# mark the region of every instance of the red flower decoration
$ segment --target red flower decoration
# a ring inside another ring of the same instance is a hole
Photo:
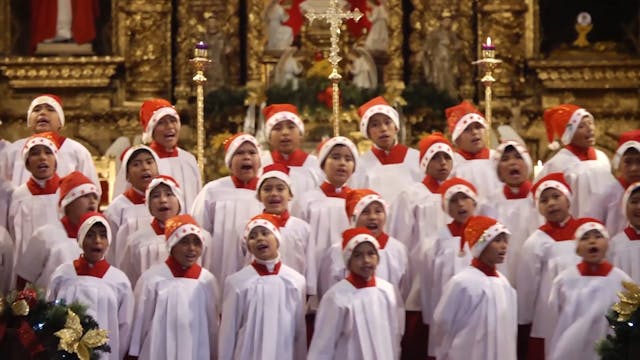
[[[25,300],[30,308],[34,307],[37,303],[37,293],[34,289],[30,288],[26,288],[20,292],[16,298],[16,300]]]

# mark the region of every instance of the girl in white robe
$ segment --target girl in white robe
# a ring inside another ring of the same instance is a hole
[[[634,282],[640,283],[640,252],[640,234],[640,181],[630,185],[625,192],[622,198],[621,207],[628,225],[612,238],[608,257],[614,265],[630,275]]]

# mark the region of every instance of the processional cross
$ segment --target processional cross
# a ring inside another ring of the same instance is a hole
[[[344,11],[339,8],[339,0],[330,0],[329,5],[325,12],[321,13],[314,10],[308,11],[305,15],[311,24],[316,19],[322,19],[330,24],[330,41],[331,43],[329,61],[332,65],[332,72],[328,77],[332,84],[333,135],[339,136],[339,116],[340,112],[339,93],[339,83],[342,77],[338,72],[338,64],[342,59],[339,55],[339,44],[340,26],[343,21],[351,19],[358,21],[363,15],[357,8],[352,11]]]

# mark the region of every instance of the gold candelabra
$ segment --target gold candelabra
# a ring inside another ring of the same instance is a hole
[[[204,116],[204,84],[206,83],[207,79],[204,74],[205,68],[211,61],[208,57],[208,45],[202,41],[201,41],[196,44],[194,51],[194,57],[190,61],[195,71],[195,73],[192,79],[196,86],[196,97],[197,131],[196,154],[198,167],[202,181],[204,182],[204,143],[205,139]]]
[[[498,66],[503,62],[495,57],[495,45],[491,43],[491,38],[487,37],[486,43],[482,44],[482,50],[481,52],[482,58],[479,60],[472,63],[478,65],[484,72],[484,74],[480,81],[485,87],[485,117],[488,127],[486,145],[490,147],[491,146],[490,142],[492,127],[492,85],[496,80],[493,75]]]

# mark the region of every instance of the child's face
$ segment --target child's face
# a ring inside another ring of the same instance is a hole
[[[632,183],[640,181],[640,152],[634,148],[629,148],[622,156],[619,165],[618,169],[621,177],[628,183]]]
[[[262,226],[254,227],[249,234],[247,240],[247,247],[251,254],[258,259],[263,261],[275,259],[278,254],[278,241],[274,234],[268,229]]]
[[[636,228],[640,228],[640,190],[635,190],[629,198],[627,202],[626,209],[626,215],[628,220],[630,224]]]
[[[130,182],[133,188],[139,191],[144,192],[152,179],[158,175],[157,165],[153,156],[148,151],[139,151],[131,156],[126,167],[127,175],[127,181]]]
[[[474,154],[480,151],[485,148],[485,143],[484,139],[486,130],[483,125],[477,122],[473,122],[467,126],[455,141],[455,145],[460,149],[466,152]]]
[[[280,122],[273,126],[269,135],[270,150],[275,150],[286,155],[290,154],[295,150],[299,148],[302,136],[299,129],[297,127],[291,120],[286,120]]]
[[[68,216],[72,223],[77,224],[81,216],[86,213],[90,211],[97,211],[99,203],[97,194],[90,193],[83,196],[77,198],[65,207],[65,215]]]
[[[506,233],[501,233],[494,238],[486,247],[482,252],[479,257],[480,260],[486,264],[492,266],[503,263],[505,259],[507,253],[508,243],[508,237]]]
[[[35,179],[42,180],[49,179],[54,175],[56,168],[56,158],[53,152],[49,147],[42,145],[36,145],[29,149],[26,163],[26,167]]]
[[[360,214],[356,222],[356,227],[364,227],[371,231],[376,238],[384,231],[384,227],[386,222],[386,215],[384,206],[378,201],[374,201],[365,207]]]
[[[152,136],[154,141],[164,148],[168,150],[173,150],[177,145],[179,136],[180,124],[179,120],[175,117],[170,115],[165,115],[158,121],[153,131]]]
[[[262,184],[259,190],[259,198],[265,208],[266,213],[281,215],[288,208],[288,204],[291,197],[291,192],[287,184],[283,180],[276,178],[267,178]]]
[[[348,270],[352,273],[357,275],[367,280],[374,276],[376,268],[379,262],[379,256],[377,250],[373,244],[369,242],[362,242],[356,246],[352,253],[348,263]]]
[[[568,199],[559,189],[549,188],[543,191],[540,196],[538,208],[541,215],[549,222],[560,223],[566,220],[570,216],[569,211],[570,204]]]
[[[462,224],[466,223],[469,218],[474,215],[476,204],[474,200],[470,197],[462,192],[458,192],[452,196],[452,197],[449,201],[449,215],[453,218],[456,223]]]
[[[340,187],[346,183],[353,173],[355,166],[355,161],[352,153],[345,145],[336,145],[331,149],[324,162],[323,169],[329,182],[335,186]]]
[[[149,209],[152,216],[162,223],[163,223],[170,218],[179,214],[180,210],[180,205],[179,200],[170,187],[164,184],[160,184],[151,191],[149,195]]]
[[[509,186],[512,187],[518,187],[527,180],[527,167],[525,161],[517,150],[513,146],[509,146],[503,153],[498,163],[497,170],[499,179]]]
[[[600,264],[605,258],[608,247],[608,239],[604,237],[600,231],[596,230],[590,230],[581,237],[578,241],[576,252],[586,262],[590,264]]]
[[[398,129],[392,119],[388,116],[381,113],[376,113],[370,117],[367,127],[367,132],[369,137],[375,145],[384,150],[390,150],[396,142]]]
[[[243,182],[247,182],[256,177],[260,166],[260,157],[257,149],[251,142],[245,142],[236,150],[231,159],[231,166],[230,168],[231,174],[235,176]]]
[[[186,268],[196,264],[203,251],[203,246],[202,242],[198,236],[194,234],[189,234],[181,239],[178,243],[171,248],[170,254],[181,266]]]
[[[593,120],[588,117],[584,117],[581,121],[577,128],[571,141],[571,144],[578,147],[585,148],[595,145],[595,125]]]
[[[88,231],[82,243],[82,248],[85,259],[90,263],[95,263],[103,258],[109,245],[109,240],[107,236],[107,229],[102,223],[95,223]]]
[[[58,131],[62,127],[60,119],[58,114],[54,107],[48,104],[40,104],[35,106],[28,120],[30,127],[34,133],[38,133],[50,131]]]
[[[439,181],[443,181],[447,179],[451,172],[452,168],[452,159],[447,153],[443,152],[437,152],[431,159],[427,165],[426,174]]]

